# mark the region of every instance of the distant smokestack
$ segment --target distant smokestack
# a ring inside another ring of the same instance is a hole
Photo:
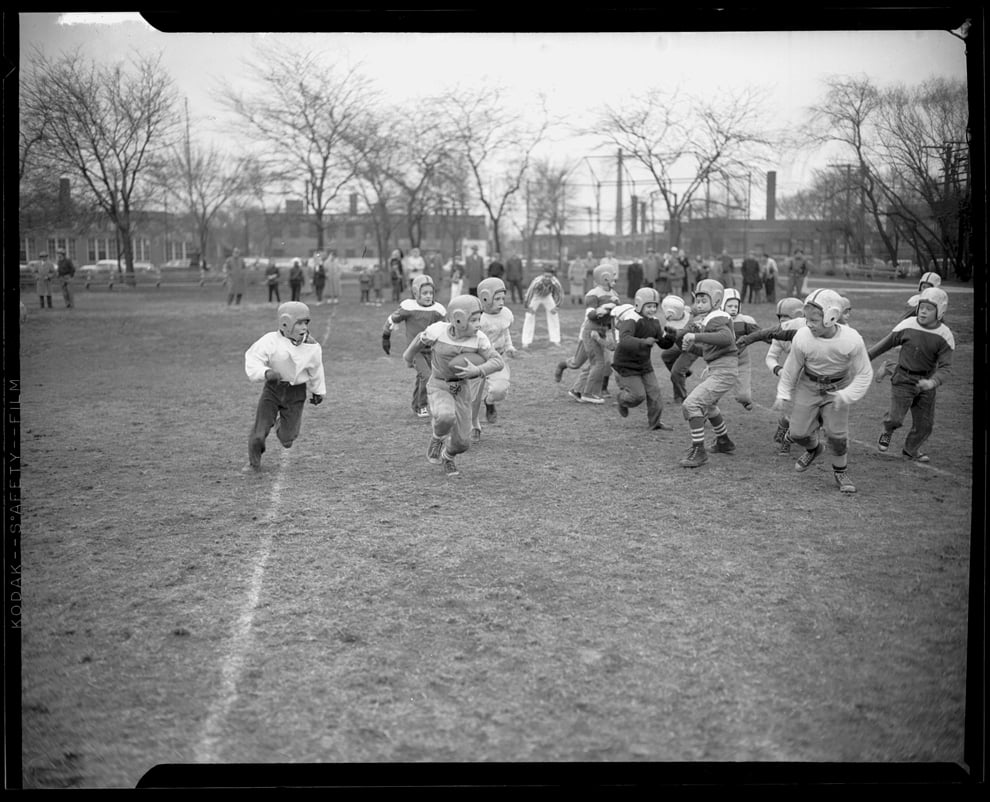
[[[771,221],[775,220],[776,201],[775,202],[776,171],[768,171],[767,175],[766,192],[766,220]]]
[[[358,211],[358,193],[351,193],[349,197],[349,213],[352,215],[357,215]]]

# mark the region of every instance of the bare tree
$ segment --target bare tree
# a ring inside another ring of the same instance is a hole
[[[649,174],[665,206],[671,223],[671,244],[679,244],[680,222],[698,194],[711,179],[745,180],[754,169],[769,163],[772,152],[783,141],[783,137],[768,131],[765,116],[766,103],[762,92],[753,88],[706,98],[683,98],[677,93],[655,88],[615,106],[605,105],[594,124],[579,133],[598,136],[606,145],[620,149]]]
[[[575,187],[567,182],[568,177],[574,168],[574,164],[555,164],[548,158],[534,160],[532,167],[532,176],[527,182],[527,205],[529,209],[527,231],[535,235],[542,225],[555,239],[557,244],[558,268],[562,267],[564,257],[563,250],[563,236],[568,224],[572,218],[574,210]]]
[[[503,89],[497,88],[451,89],[438,100],[438,115],[450,125],[450,138],[466,164],[472,177],[477,198],[484,208],[491,223],[495,252],[501,252],[500,230],[501,222],[517,201],[535,148],[543,139],[549,124],[544,108],[535,126],[525,123],[521,114],[506,111],[503,105]]]
[[[44,141],[47,158],[64,173],[78,177],[96,205],[114,224],[122,246],[126,271],[133,280],[133,233],[135,205],[148,185],[148,173],[158,153],[169,146],[177,119],[175,111],[176,100],[172,81],[157,58],[134,56],[130,62],[104,66],[83,59],[77,51],[51,59],[36,49],[22,88],[21,103],[27,114],[45,119]]]
[[[395,178],[401,171],[399,166],[402,148],[402,121],[392,114],[370,113],[362,118],[355,133],[354,142],[353,168],[357,181],[358,191],[370,213],[376,237],[377,252],[383,264],[387,262],[392,235],[402,219],[396,208],[401,201],[402,188]]]
[[[968,111],[967,91],[964,82],[933,79],[913,88],[895,87],[884,92],[878,135],[878,157],[888,168],[879,182],[890,207],[890,214],[898,228],[914,243],[919,262],[931,264],[943,258],[959,278],[967,281],[972,275],[970,239],[972,228],[972,204],[969,178]]]
[[[866,237],[865,216],[870,218],[871,228],[881,239],[892,264],[897,261],[899,234],[912,242],[921,262],[933,260],[940,255],[949,259],[959,277],[968,276],[967,259],[969,209],[968,186],[956,164],[955,154],[968,155],[968,149],[964,149],[967,131],[966,87],[961,83],[935,79],[915,88],[895,87],[880,91],[868,77],[832,77],[827,80],[824,100],[811,109],[809,141],[842,144],[851,161],[837,166],[846,171],[847,193],[856,193],[862,216],[856,222],[864,242]],[[856,208],[857,202],[847,201],[847,208]]]
[[[192,143],[188,128],[188,117],[186,131],[181,143],[171,147],[158,171],[160,187],[167,197],[173,198],[193,223],[199,245],[200,259],[206,259],[211,225],[217,214],[232,198],[249,191],[256,184],[250,180],[257,170],[249,157],[231,157],[214,145],[204,146]]]
[[[355,67],[345,69],[324,63],[319,54],[282,52],[273,47],[259,47],[256,57],[246,67],[247,74],[257,85],[250,93],[238,91],[229,84],[222,84],[217,98],[244,123],[243,132],[263,148],[256,155],[268,171],[279,171],[294,178],[295,185],[299,185],[315,224],[318,249],[324,249],[324,222],[331,205],[355,175],[356,168],[350,150],[356,139],[357,124],[376,98],[370,83]]]

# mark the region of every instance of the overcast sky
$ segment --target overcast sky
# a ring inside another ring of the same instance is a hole
[[[913,85],[934,76],[966,80],[964,42],[944,30],[864,31],[573,33],[322,33],[315,34],[165,33],[155,30],[137,14],[95,15],[28,13],[19,15],[22,60],[36,44],[51,55],[80,47],[85,54],[106,59],[126,58],[134,50],[146,54],[160,53],[200,130],[222,119],[208,92],[221,78],[234,81],[259,37],[301,51],[323,51],[350,64],[359,64],[387,96],[401,101],[454,85],[503,85],[524,109],[538,90],[548,94],[552,112],[576,121],[592,116],[596,107],[653,86],[677,86],[694,95],[735,86],[763,86],[769,91],[768,127],[799,122],[806,108],[821,98],[824,78],[829,74],[866,75],[881,85],[900,83]],[[829,157],[822,153],[777,165],[779,195],[799,189],[810,168],[821,166]],[[599,181],[614,177],[614,164],[601,159],[588,162],[597,168]],[[763,201],[754,199],[754,217],[760,217]],[[574,157],[589,155],[584,141]]]

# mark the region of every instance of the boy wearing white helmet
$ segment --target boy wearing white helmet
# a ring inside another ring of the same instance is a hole
[[[510,329],[514,322],[513,312],[505,307],[506,287],[501,278],[490,277],[481,281],[478,287],[478,296],[483,310],[479,329],[486,334],[499,355],[514,357],[517,353],[512,341]],[[510,385],[510,371],[508,363],[503,359],[503,368],[489,375],[483,383],[479,381],[473,407],[471,441],[479,443],[481,434],[480,411],[483,402],[486,410],[486,421],[493,424],[497,419],[496,402],[500,402],[507,397]]]
[[[435,287],[431,277],[424,274],[418,276],[413,280],[411,290],[413,298],[402,299],[398,308],[386,318],[382,334],[382,348],[386,354],[390,354],[391,346],[391,333],[400,324],[405,323],[407,346],[420,333],[433,323],[443,320],[446,315],[446,308],[435,300]],[[414,360],[416,375],[412,398],[412,409],[417,416],[423,418],[429,417],[429,410],[427,406],[427,382],[431,373],[429,348],[425,347]]]
[[[607,387],[612,355],[615,345],[613,322],[613,312],[620,302],[620,298],[613,288],[618,276],[617,269],[603,259],[603,263],[594,268],[592,275],[595,285],[585,296],[585,314],[579,331],[578,340],[573,357],[556,364],[554,375],[555,381],[559,383],[566,369],[580,370],[577,380],[568,391],[568,395],[576,401],[598,405],[604,404],[603,396]]]
[[[722,304],[722,309],[727,312],[732,320],[733,331],[737,339],[759,330],[757,322],[749,315],[741,312],[742,297],[739,291],[733,288],[727,288],[724,292]],[[737,381],[735,389],[735,399],[748,411],[753,410],[752,393],[751,365],[748,352],[744,349],[738,352],[738,360]]]
[[[619,414],[623,417],[628,417],[628,409],[639,405],[645,400],[647,404],[648,426],[650,430],[670,430],[670,426],[661,422],[663,407],[661,388],[652,363],[652,347],[670,347],[674,341],[674,336],[664,332],[662,324],[656,317],[661,299],[660,293],[652,287],[644,287],[637,290],[634,296],[632,308],[615,315],[618,342],[614,353],[612,367],[616,374],[619,388],[617,399]]]
[[[954,336],[943,320],[948,304],[948,295],[941,288],[931,287],[920,292],[916,315],[899,321],[888,335],[869,349],[868,355],[871,360],[892,348],[900,346],[899,356],[891,378],[891,404],[883,419],[883,429],[878,440],[878,449],[883,453],[889,449],[892,433],[902,426],[906,413],[911,412],[912,426],[905,440],[902,455],[917,462],[929,462],[929,456],[920,450],[933,431],[936,390],[950,374],[954,349]]]
[[[735,386],[737,379],[738,359],[731,319],[721,308],[724,289],[720,283],[711,279],[705,279],[697,283],[694,293],[694,313],[699,323],[699,331],[689,331],[682,336],[681,349],[688,351],[697,343],[707,364],[707,368],[701,381],[687,396],[682,405],[684,417],[689,422],[691,433],[691,448],[686,457],[680,461],[680,466],[694,468],[706,463],[708,459],[705,444],[705,422],[711,423],[716,439],[713,450],[719,453],[731,453],[735,451],[735,445],[728,436],[723,416],[717,404],[720,398]]]
[[[272,427],[276,427],[276,436],[285,448],[290,448],[300,431],[303,408],[308,394],[311,405],[321,404],[326,392],[321,345],[309,335],[310,312],[305,304],[298,302],[285,302],[278,307],[278,330],[267,333],[255,342],[245,353],[245,371],[250,381],[264,383],[253,426],[248,439],[249,462],[242,470],[246,473],[259,473],[266,439]]]
[[[899,319],[903,320],[916,315],[918,310],[918,304],[923,291],[930,288],[939,288],[942,282],[941,276],[936,272],[926,272],[920,276],[918,287],[918,293],[910,297],[907,302],[907,308]]]
[[[453,458],[469,449],[473,393],[471,382],[501,370],[505,364],[485,333],[480,330],[482,308],[480,300],[475,295],[461,295],[452,299],[447,306],[447,320],[434,323],[417,335],[405,350],[403,358],[411,368],[418,354],[428,347],[431,355],[431,374],[427,383],[428,403],[432,421],[432,434],[427,451],[429,463],[441,465],[445,476],[454,477],[460,475]]]
[[[782,413],[792,404],[788,439],[806,449],[796,462],[795,470],[805,472],[814,460],[824,452],[825,444],[821,442],[819,431],[823,430],[833,457],[832,464],[833,477],[841,493],[853,493],[857,491],[847,475],[848,452],[848,422],[850,405],[864,396],[873,378],[873,373],[865,344],[857,331],[838,322],[843,310],[840,296],[832,290],[818,289],[806,296],[804,307],[806,325],[797,330],[791,342],[791,350],[780,373],[773,410]]]
[[[679,338],[693,324],[689,308],[679,294],[670,294],[663,297],[661,304],[665,332],[674,338],[672,345],[661,350],[661,359],[669,371],[673,392],[674,403],[679,406],[687,395],[686,380],[691,374],[691,366],[700,356],[700,351],[696,353],[685,353],[681,348]]]
[[[766,367],[778,378],[791,348],[791,340],[798,329],[806,325],[803,302],[796,298],[785,298],[778,303],[776,309],[779,329],[785,336],[772,339],[765,358]],[[790,452],[791,441],[787,437],[789,426],[789,418],[785,411],[778,419],[778,425],[772,441],[778,445],[777,456],[787,456]]]

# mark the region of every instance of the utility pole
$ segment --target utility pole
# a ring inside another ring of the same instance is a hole
[[[845,171],[845,213],[842,227],[843,233],[844,262],[848,263],[849,259],[849,233],[852,228],[851,221],[851,192],[852,188],[851,179],[851,171],[854,165],[847,163],[845,164],[834,164],[829,166],[833,168]]]
[[[622,190],[622,151],[620,148],[617,153],[617,171],[616,194],[616,213],[615,230],[616,236],[621,236],[623,227]]]

